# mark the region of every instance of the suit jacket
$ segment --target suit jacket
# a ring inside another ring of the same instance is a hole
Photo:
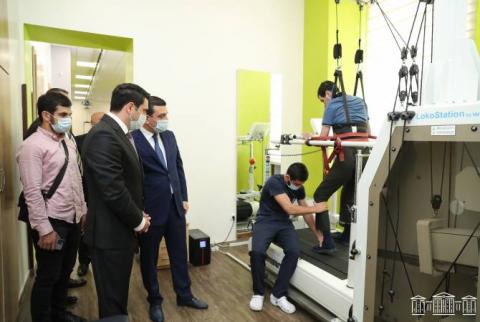
[[[82,151],[82,147],[86,137],[88,134],[89,133],[80,135],[74,137],[79,153],[83,152]]]
[[[134,229],[142,222],[143,214],[143,174],[138,156],[133,146],[119,125],[110,116],[105,115],[99,123],[89,131],[82,145],[82,156],[85,176],[88,187],[88,210],[85,237],[85,242],[90,246],[101,249],[127,249],[136,247],[136,240]]]
[[[165,150],[167,162],[167,170],[162,164],[157,154],[140,130],[134,130],[132,134],[138,154],[141,160],[144,172],[144,196],[145,212],[151,216],[151,221],[152,225],[160,225],[165,224],[170,211],[172,197],[171,188],[173,189],[174,204],[179,215],[184,216],[185,212],[183,205],[183,201],[188,201],[185,173],[184,174],[183,164],[174,134],[170,131],[165,131],[160,134]]]
[[[77,135],[79,136],[74,136],[75,141],[77,146],[78,154],[81,155],[83,143],[88,133],[87,134]],[[82,185],[84,193],[85,200],[87,203],[88,206],[88,187],[86,183],[86,180],[84,175],[82,175]]]

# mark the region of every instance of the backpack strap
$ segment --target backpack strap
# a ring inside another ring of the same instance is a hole
[[[53,183],[51,187],[49,189],[44,195],[44,199],[50,199],[56,191],[58,187],[63,179],[68,165],[69,159],[69,154],[65,139],[61,141],[63,148],[65,152],[65,161],[60,171],[55,178]]]

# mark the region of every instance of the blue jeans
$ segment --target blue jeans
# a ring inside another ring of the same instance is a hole
[[[290,279],[295,271],[300,253],[298,238],[291,220],[280,220],[263,216],[259,216],[253,227],[252,238],[252,249],[250,253],[251,267],[253,286],[253,293],[256,295],[264,295],[265,291],[265,287],[264,283],[265,277],[265,262],[266,252],[272,241],[276,242],[283,250],[285,255],[280,266],[278,275],[272,290],[272,294],[277,298],[287,295],[288,287]]]

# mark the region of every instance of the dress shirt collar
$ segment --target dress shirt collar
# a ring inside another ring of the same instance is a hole
[[[129,130],[126,124],[116,115],[110,112],[108,112],[107,115],[111,117],[121,128],[125,134],[127,134]]]
[[[39,126],[37,130],[37,131],[50,138],[57,142],[64,138],[65,137],[64,135],[60,137],[55,133],[52,132],[45,129],[40,126]]]
[[[149,131],[142,126],[140,129],[140,130],[146,138],[153,138],[155,134],[156,133],[153,133]]]

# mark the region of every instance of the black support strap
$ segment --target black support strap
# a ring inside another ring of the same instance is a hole
[[[335,79],[334,82],[337,89],[339,87],[342,95],[343,102],[343,106],[345,117],[346,122],[345,125],[351,125],[351,119],[349,109],[348,107],[346,93],[344,83],[342,70],[340,69],[336,69],[334,75]],[[338,87],[338,83],[340,86]],[[331,94],[334,95],[334,93]]]

